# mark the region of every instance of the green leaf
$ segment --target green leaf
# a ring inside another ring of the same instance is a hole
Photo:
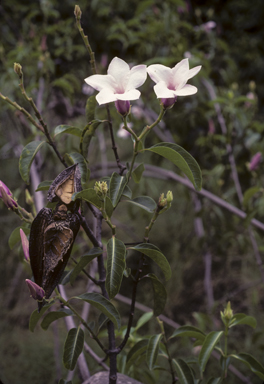
[[[131,199],[132,195],[132,192],[130,188],[126,185],[123,191],[122,196],[127,197],[129,199]]]
[[[252,328],[256,328],[257,323],[255,318],[251,316],[248,316],[242,313],[241,314],[237,313],[239,314],[235,314],[232,319],[231,324],[229,327],[230,328],[237,325],[242,325],[242,324],[251,326]]]
[[[62,309],[48,313],[44,318],[41,323],[41,327],[45,330],[47,330],[50,324],[55,321],[59,319],[64,317],[73,315],[73,313],[70,309],[66,308],[62,308]]]
[[[248,204],[250,199],[258,192],[263,189],[259,187],[252,187],[248,189],[247,189],[244,194],[243,199],[243,206],[246,208]]]
[[[87,120],[87,124],[88,123],[95,119],[95,110],[97,103],[95,96],[90,96],[87,101],[85,111]]]
[[[157,206],[155,201],[150,197],[146,196],[141,196],[131,200],[125,200],[122,202],[127,202],[137,206],[141,208],[150,213],[153,213],[155,210]]]
[[[114,172],[111,177],[110,181],[109,190],[109,195],[111,200],[114,207],[116,207],[123,193],[127,181],[125,176],[121,176],[115,172]]]
[[[105,210],[108,217],[108,218],[112,218],[111,217],[113,213],[114,208],[112,202],[108,196],[106,196],[105,203]]]
[[[60,280],[59,284],[64,285],[65,285],[70,282],[70,278],[73,271],[73,269],[69,270],[66,270],[64,271]]]
[[[194,384],[194,378],[191,369],[184,360],[180,359],[175,360],[174,358],[172,361],[173,362],[173,366],[175,369],[180,382],[180,384]]]
[[[159,343],[163,336],[162,334],[157,334],[159,335],[153,335],[149,340],[149,341],[146,353],[146,360],[149,368],[151,371],[154,367],[155,363],[157,359],[159,348]]]
[[[194,158],[183,148],[176,144],[170,143],[160,143],[148,148],[144,150],[147,150],[156,153],[164,157],[169,160],[173,163],[187,176],[194,186],[196,190],[200,190],[202,186],[202,176],[200,168],[198,164]]]
[[[94,189],[93,188],[89,188],[77,193],[74,193],[72,197],[72,200],[75,200],[80,198],[86,201],[87,201],[95,206],[100,209],[102,206],[102,202],[97,195]]]
[[[142,175],[145,169],[144,164],[145,163],[142,163],[140,164],[136,167],[132,173],[132,176],[135,183],[139,183],[141,179]]]
[[[151,311],[152,312],[147,312],[142,315],[137,322],[135,329],[136,330],[138,330],[140,328],[146,323],[153,317],[153,312]]]
[[[49,190],[51,183],[52,185],[53,180],[49,181],[51,180],[48,180],[44,181],[40,183],[35,191],[37,192],[40,191]]]
[[[233,354],[229,356],[232,357],[238,360],[244,364],[248,367],[249,367],[251,371],[257,375],[261,380],[264,380],[264,369],[263,365],[252,356],[249,354],[245,353],[242,353],[238,354]]]
[[[113,304],[108,300],[98,293],[86,293],[79,296],[75,296],[74,298],[82,300],[88,302],[92,305],[98,309],[108,317],[114,324],[119,330],[121,323],[121,322],[119,313]]]
[[[150,278],[152,283],[153,290],[154,296],[154,316],[159,316],[163,311],[166,304],[167,298],[167,294],[166,290],[164,286],[154,274],[149,274],[145,276],[149,278]]]
[[[201,330],[197,328],[192,326],[186,325],[187,326],[182,326],[175,330],[171,337],[169,339],[176,337],[190,337],[198,339],[203,341],[205,339],[206,335]]]
[[[49,308],[54,304],[54,300],[53,300],[49,303],[45,304],[42,308],[40,312],[39,313],[37,309],[32,312],[29,323],[29,330],[32,332],[34,332],[35,327],[39,320],[46,311]]]
[[[104,120],[93,120],[85,127],[82,133],[81,141],[80,142],[80,146],[82,154],[87,158],[89,146],[91,141],[95,134],[96,129],[97,129],[102,122],[104,122]]]
[[[88,186],[89,179],[90,175],[90,171],[88,168],[87,162],[85,158],[81,154],[77,152],[72,152],[74,153],[66,154],[65,157],[66,161],[71,164],[68,165],[78,164],[79,169],[81,174],[81,180],[82,188],[85,190]]]
[[[211,354],[216,345],[219,341],[224,332],[222,331],[218,332],[214,331],[207,335],[202,346],[202,348],[199,355],[198,361],[202,372],[204,372],[206,365]]]
[[[148,343],[149,341],[148,339],[145,339],[141,340],[134,345],[128,353],[127,358],[126,368],[129,369],[130,366],[141,356],[145,353],[148,347]]]
[[[17,243],[21,242],[20,231],[20,229],[23,229],[24,233],[29,236],[30,230],[31,229],[25,226],[20,226],[16,228],[15,228],[11,234],[8,241],[9,246],[11,250],[12,250]]]
[[[63,133],[71,134],[76,136],[81,137],[82,133],[82,130],[80,128],[68,125],[60,125],[56,127],[54,131],[54,137],[55,137],[60,134]]]
[[[77,360],[79,356],[82,352],[84,344],[84,334],[83,330],[79,327],[77,328],[72,328],[68,333],[64,346],[63,357],[63,361],[64,365],[67,369],[72,370],[74,369],[77,362]]]
[[[161,252],[158,247],[152,244],[147,243],[143,243],[133,247],[129,247],[128,249],[132,249],[142,253],[150,258],[160,267],[163,272],[165,276],[166,280],[169,280],[171,276],[171,269],[169,264],[166,258]]]
[[[222,378],[220,377],[216,378],[210,378],[208,382],[206,383],[209,384],[221,384],[222,382]]]
[[[19,171],[22,178],[28,185],[29,183],[29,178],[30,168],[33,161],[37,153],[40,149],[47,142],[43,141],[33,141],[28,144],[23,148],[19,161]]]
[[[87,254],[83,255],[78,263],[74,268],[70,276],[70,283],[73,285],[77,276],[82,270],[82,269],[86,267],[88,263],[89,263],[96,257],[97,257],[102,254],[102,250],[103,249],[94,247],[94,248],[91,249]]]
[[[119,291],[121,283],[123,278],[123,274],[125,267],[125,262],[126,248],[123,242],[119,240],[114,236],[107,242],[107,256],[106,279],[106,288],[110,299],[114,298]]]

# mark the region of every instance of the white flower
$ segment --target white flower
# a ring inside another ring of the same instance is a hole
[[[176,96],[183,96],[192,95],[197,92],[197,88],[191,85],[186,84],[188,80],[196,75],[200,70],[202,66],[197,66],[189,70],[189,62],[187,57],[180,62],[174,67],[170,68],[163,65],[159,64],[150,65],[147,69],[148,74],[155,83],[154,90],[158,98],[165,99],[175,99],[176,102]]]
[[[135,100],[139,98],[141,93],[136,89],[142,85],[145,81],[147,76],[146,69],[146,65],[140,65],[130,68],[128,64],[120,58],[115,57],[110,63],[107,71],[107,75],[93,75],[85,79],[86,83],[94,88],[100,92],[96,95],[96,99],[100,105],[103,104],[119,100],[124,101]]]

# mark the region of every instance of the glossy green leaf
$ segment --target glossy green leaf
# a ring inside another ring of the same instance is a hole
[[[170,338],[171,339],[175,337],[190,337],[198,339],[203,341],[205,339],[206,335],[201,330],[197,328],[192,326],[186,325],[187,326],[182,326],[176,329]]]
[[[262,380],[264,380],[264,369],[263,365],[252,356],[249,354],[245,353],[242,353],[238,354],[233,354],[229,356],[232,357],[238,360],[244,364],[255,374]]]
[[[179,379],[180,384],[194,384],[194,379],[191,368],[190,368],[184,360],[180,359],[173,359],[172,361],[174,369],[175,369],[176,373],[176,374]]]
[[[12,250],[17,243],[21,242],[20,231],[20,229],[23,229],[24,233],[29,236],[30,230],[31,229],[26,226],[20,226],[16,228],[12,231],[12,232],[9,238],[8,243],[11,250]]]
[[[129,199],[133,198],[132,197],[132,192],[130,188],[126,185],[123,191],[122,196],[127,197]]]
[[[149,274],[145,276],[149,278],[150,278],[152,283],[154,298],[154,309],[153,307],[154,312],[154,316],[159,316],[163,311],[166,304],[167,298],[167,294],[166,290],[164,286],[154,274]]]
[[[198,361],[202,372],[204,371],[209,358],[212,352],[216,345],[219,341],[224,332],[222,331],[218,332],[214,331],[207,335],[203,343],[202,348],[199,355]]]
[[[255,318],[251,316],[248,316],[242,313],[240,315],[239,313],[234,315],[230,326],[229,326],[230,328],[237,325],[248,325],[252,327],[252,328],[256,328],[257,323]]]
[[[145,163],[142,163],[140,164],[136,167],[132,173],[132,176],[135,183],[139,183],[141,179],[142,175],[145,169],[144,164]]]
[[[115,172],[114,172],[111,177],[110,181],[109,190],[109,195],[111,200],[114,207],[116,207],[123,193],[127,181],[125,176],[121,176]]]
[[[41,323],[41,327],[45,330],[47,330],[50,324],[55,321],[61,318],[73,315],[73,313],[70,309],[66,308],[62,308],[57,311],[54,311],[47,314],[44,318]]]
[[[159,348],[159,344],[161,340],[163,335],[161,334],[157,334],[159,335],[153,335],[149,340],[149,341],[146,353],[146,359],[149,369],[152,370],[156,362],[158,354]]]
[[[63,133],[71,134],[76,136],[81,137],[82,133],[82,130],[80,128],[68,125],[60,125],[56,127],[54,131],[54,137],[55,137],[60,134]]]
[[[166,280],[169,280],[171,276],[171,268],[166,258],[161,252],[158,247],[152,244],[147,243],[143,243],[133,247],[129,247],[128,249],[132,249],[142,253],[150,258],[160,267],[163,272],[165,276]]]
[[[39,313],[37,309],[33,311],[30,317],[29,326],[29,330],[32,332],[34,332],[34,330],[39,320],[49,307],[50,308],[54,303],[54,301],[51,302],[46,304],[42,307],[42,308],[40,312]]]
[[[146,196],[141,196],[131,200],[125,200],[122,202],[127,202],[139,207],[150,213],[153,213],[155,210],[157,206],[156,202],[150,197]]]
[[[75,296],[74,298],[82,300],[88,302],[92,305],[98,309],[108,317],[114,324],[119,330],[121,323],[121,322],[119,313],[113,304],[108,300],[98,293],[86,293],[79,296]]]
[[[200,190],[202,186],[202,176],[200,168],[198,164],[194,158],[184,149],[178,145],[173,143],[160,143],[148,148],[144,150],[147,150],[156,153],[171,161],[173,163],[187,176],[194,186],[196,190]]]
[[[84,344],[84,334],[83,330],[79,327],[77,328],[73,328],[69,331],[64,345],[63,356],[63,361],[64,365],[67,369],[72,370],[74,369],[77,362],[77,360],[79,356],[82,352]]]
[[[100,209],[102,206],[102,202],[97,195],[94,189],[93,188],[89,188],[77,193],[74,193],[72,197],[72,200],[75,200],[80,198],[86,201],[87,201],[95,206]]]
[[[82,188],[85,190],[88,186],[89,179],[90,175],[90,170],[88,169],[88,165],[86,160],[85,159],[81,154],[77,152],[72,152],[74,153],[66,154],[65,157],[66,161],[72,165],[77,163],[81,174],[81,180]]]
[[[136,330],[138,330],[140,328],[146,323],[153,317],[153,312],[151,311],[152,312],[147,312],[142,315],[137,322],[135,329]]]
[[[106,196],[105,201],[105,210],[108,217],[108,218],[112,218],[111,217],[113,213],[114,208],[112,202],[108,196]]]
[[[22,178],[28,185],[29,183],[29,178],[30,168],[33,161],[37,153],[46,142],[44,141],[33,141],[28,144],[23,148],[19,161],[19,171]]]
[[[103,253],[101,252],[103,252],[101,248],[94,247],[86,254],[82,256],[78,263],[74,268],[70,276],[70,283],[73,284],[74,284],[75,280],[78,275],[82,270],[82,269],[86,267],[88,263],[89,263],[96,257],[97,257]]]
[[[95,96],[90,96],[87,101],[86,104],[85,112],[86,114],[86,118],[88,123],[95,119],[95,110],[97,103]]]
[[[36,190],[36,192],[40,191],[49,190],[51,183],[52,185],[53,180],[48,180],[41,182],[38,186]]]
[[[114,236],[107,242],[107,256],[106,279],[106,288],[110,299],[114,298],[119,291],[121,283],[123,278],[123,274],[125,267],[125,262],[126,248],[123,242],[119,240]]]
[[[142,355],[144,354],[145,355],[148,345],[149,340],[147,339],[143,339],[138,342],[132,347],[127,356],[127,361],[126,365],[127,369]]]

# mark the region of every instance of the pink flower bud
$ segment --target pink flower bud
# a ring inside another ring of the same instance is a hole
[[[36,300],[41,301],[42,301],[45,296],[45,292],[44,289],[35,283],[28,279],[26,279],[26,284],[27,284],[31,294],[31,297]]]
[[[130,101],[126,100],[116,100],[115,103],[116,108],[120,115],[124,116],[124,117],[128,115],[130,111]]]
[[[10,195],[8,195],[5,189],[1,186],[0,187],[0,195],[5,205],[9,208],[13,210],[18,207],[18,206],[14,199],[12,199]]]
[[[168,109],[172,108],[177,100],[177,95],[176,97],[170,98],[162,98],[161,101],[162,104],[164,109]]]
[[[23,250],[25,258],[25,259],[28,263],[30,261],[29,250],[29,242],[27,238],[27,237],[22,229],[20,229],[20,234],[22,245]]]
[[[252,171],[258,168],[258,167],[260,163],[262,158],[262,154],[259,152],[257,153],[253,156],[249,165],[249,170]]]
[[[7,195],[12,196],[12,194],[8,187],[0,180],[0,187],[4,188],[5,191]],[[0,190],[0,198],[2,198],[2,195]]]

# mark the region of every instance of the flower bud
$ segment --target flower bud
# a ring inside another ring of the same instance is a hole
[[[119,114],[124,117],[128,115],[130,112],[130,101],[128,100],[116,100],[115,103],[116,108]]]
[[[30,261],[29,250],[29,242],[27,237],[21,227],[20,232],[20,234],[22,245],[23,250],[25,259],[28,263]]]
[[[176,97],[170,98],[163,98],[161,99],[161,103],[164,109],[169,109],[173,107],[177,100],[177,95]]]
[[[1,181],[0,182],[0,187],[2,187],[5,191],[7,195],[12,196],[12,194],[8,187]],[[0,198],[2,198],[1,191],[0,193]]]
[[[173,195],[171,191],[168,191],[166,196],[167,202],[167,204],[171,204],[171,203],[173,200]]]
[[[95,191],[98,196],[101,197],[105,198],[107,194],[108,191],[107,182],[103,181],[104,182],[96,182],[94,188]]]
[[[259,152],[257,152],[252,158],[249,165],[249,170],[252,171],[257,169],[260,163],[262,158],[262,154]]]
[[[227,321],[228,319],[228,321],[232,319],[233,315],[233,312],[231,308],[231,305],[230,300],[227,304],[226,308],[224,309],[224,313],[221,313],[222,317],[224,317]]]
[[[164,194],[163,192],[160,196],[158,203],[158,207],[160,210],[164,208],[167,204],[167,200],[164,196]]]
[[[31,295],[32,298],[39,301],[42,301],[45,296],[45,292],[44,289],[35,283],[28,279],[25,279],[26,283],[30,291]]]
[[[18,206],[14,199],[12,199],[10,195],[8,195],[5,189],[1,186],[0,187],[0,195],[5,205],[9,208],[13,210],[18,207]]]
[[[75,5],[74,12],[75,17],[78,19],[80,19],[82,14],[81,10],[79,6],[80,5]]]
[[[14,63],[14,70],[16,74],[20,77],[23,75],[22,68],[22,66],[18,63]]]

